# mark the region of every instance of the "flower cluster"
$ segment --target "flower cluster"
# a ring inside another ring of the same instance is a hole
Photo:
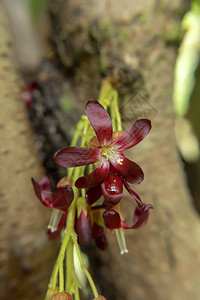
[[[151,122],[146,119],[141,119],[134,122],[125,132],[113,131],[110,117],[107,112],[99,102],[95,101],[89,101],[86,106],[86,114],[96,134],[89,142],[89,148],[77,147],[67,147],[58,151],[55,155],[55,160],[58,165],[68,168],[89,165],[99,162],[98,167],[89,174],[81,177],[76,180],[75,185],[78,189],[88,189],[86,196],[87,205],[91,206],[103,195],[104,200],[101,205],[93,206],[92,209],[105,209],[103,216],[106,225],[108,229],[114,229],[125,228],[123,229],[137,228],[145,224],[149,214],[149,210],[153,206],[143,204],[140,198],[129,186],[128,182],[134,184],[138,184],[143,180],[144,176],[142,169],[134,162],[125,157],[124,151],[130,149],[144,139],[151,129]],[[138,206],[135,211],[133,225],[129,228],[120,217],[120,206],[116,206],[122,198],[123,194],[123,185],[135,200]],[[81,219],[88,219],[90,215],[82,214]],[[82,222],[84,230],[86,221]],[[116,210],[112,209],[115,205]]]
[[[60,150],[55,154],[55,160],[58,165],[68,168],[89,165],[99,162],[98,167],[89,174],[82,176],[76,180],[75,185],[78,189],[87,189],[86,198],[87,206],[83,199],[77,203],[77,216],[75,222],[75,227],[80,244],[85,245],[89,243],[91,236],[96,237],[97,244],[102,248],[105,248],[106,242],[101,236],[104,232],[100,215],[95,221],[97,214],[94,210],[104,209],[103,217],[106,227],[111,230],[120,228],[127,229],[135,229],[145,224],[148,218],[150,209],[152,205],[145,205],[141,200],[138,194],[131,189],[128,183],[138,184],[143,180],[144,176],[143,172],[139,165],[125,157],[124,151],[129,149],[138,144],[149,132],[151,128],[151,122],[146,119],[141,119],[134,122],[125,132],[119,131],[113,132],[110,116],[100,103],[96,101],[89,101],[86,106],[86,114],[97,136],[91,138],[89,142],[89,148],[81,147],[67,147]],[[48,225],[50,238],[56,237],[64,226],[66,222],[68,209],[73,199],[73,191],[68,180],[62,180],[52,195],[51,191],[50,182],[45,176],[38,183],[32,179],[36,195],[44,205],[62,211],[62,213],[54,213],[53,222]],[[123,196],[123,185],[138,204],[134,214],[132,227],[127,226],[122,218],[119,203]],[[103,195],[103,204],[94,205],[100,198]]]
[[[81,147],[76,147],[78,139],[75,137],[76,142],[72,142],[72,146],[64,148],[55,153],[55,161],[60,167],[71,168],[67,178],[62,178],[53,192],[52,190],[50,180],[45,176],[38,182],[32,179],[34,189],[37,196],[44,206],[53,208],[53,212],[48,227],[49,238],[53,239],[59,235],[62,229],[66,226],[64,247],[70,244],[70,238],[75,244],[76,251],[79,251],[74,233],[76,232],[77,239],[79,244],[84,246],[88,245],[93,237],[99,248],[104,249],[107,245],[105,234],[107,230],[115,230],[121,252],[121,254],[128,252],[126,245],[124,234],[124,230],[129,229],[136,229],[142,226],[146,223],[149,216],[149,210],[154,207],[149,204],[144,204],[137,193],[131,188],[129,184],[140,184],[144,178],[143,172],[139,165],[125,157],[125,151],[133,147],[143,140],[149,132],[151,128],[151,122],[146,119],[141,119],[136,121],[124,132],[120,130],[113,132],[113,121],[102,105],[97,101],[92,100],[87,103],[85,111],[87,116],[84,135],[82,139]],[[124,187],[136,202],[136,208],[133,214],[133,222],[130,227],[125,223],[122,212],[121,203]],[[104,299],[104,296],[99,296],[92,283],[92,279],[88,277],[94,292],[96,299]],[[87,134],[92,127],[96,135],[87,139]],[[55,275],[53,272],[51,285],[55,290],[56,286]],[[62,288],[58,291],[63,292],[62,299],[68,299]],[[63,253],[68,251],[66,247],[61,250],[61,259],[63,258]],[[59,267],[56,267],[54,271],[58,273]],[[62,271],[62,259],[59,264]]]

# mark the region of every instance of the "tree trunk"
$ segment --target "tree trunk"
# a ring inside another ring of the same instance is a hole
[[[178,48],[171,41],[171,34],[179,25],[185,9],[182,2],[165,0],[157,1],[105,0],[101,1],[85,0],[54,0],[49,2],[52,26],[52,41],[55,46],[56,61],[67,83],[64,97],[70,99],[73,105],[81,110],[89,99],[97,99],[102,78],[108,78],[119,91],[125,129],[134,118],[149,117],[152,121],[153,127],[149,136],[129,153],[129,157],[138,163],[144,169],[145,179],[141,185],[134,188],[139,194],[144,202],[153,204],[155,209],[151,211],[148,223],[144,228],[126,233],[129,253],[121,257],[114,234],[108,232],[109,244],[108,250],[101,252],[93,248],[88,250],[91,263],[91,270],[100,291],[108,300],[161,300],[175,300],[200,299],[200,283],[199,270],[200,266],[199,241],[200,223],[192,204],[185,177],[183,164],[178,156],[174,134],[174,117],[172,99],[173,69]],[[41,299],[40,292],[43,287],[43,281],[38,285],[38,280],[42,279],[50,274],[50,268],[46,266],[54,254],[49,254],[41,232],[43,225],[43,213],[32,200],[32,192],[29,182],[30,173],[37,178],[40,173],[36,157],[32,150],[34,145],[29,140],[28,125],[23,108],[16,90],[16,80],[10,58],[2,53],[9,53],[7,37],[0,42],[7,48],[1,53],[0,60],[7,66],[3,68],[4,78],[1,91],[2,95],[2,107],[9,106],[10,113],[3,114],[1,127],[2,141],[7,137],[9,148],[2,146],[1,165],[2,174],[10,174],[1,177],[1,183],[3,220],[2,238],[5,245],[5,257],[3,262],[11,261],[2,271],[8,277],[10,293],[8,298],[29,299]],[[124,197],[123,202],[125,218],[131,223],[134,208],[129,197]],[[143,92],[145,99],[137,98],[137,91]],[[24,272],[31,272],[29,276],[24,276]],[[35,271],[35,280],[31,275]],[[37,255],[32,254],[37,248]],[[26,213],[31,211],[31,216]]]
[[[149,136],[130,153],[130,157],[142,166],[145,174],[145,179],[143,183],[135,188],[145,203],[152,203],[154,207],[147,225],[142,229],[127,232],[128,255],[120,256],[118,247],[114,235],[109,234],[109,248],[106,252],[90,251],[91,269],[101,292],[108,300],[177,299],[200,299],[200,279],[199,275],[200,259],[199,249],[200,243],[199,238],[200,224],[196,212],[193,207],[184,172],[184,166],[177,152],[174,134],[174,118],[172,98],[173,73],[177,49],[176,44],[171,43],[171,34],[179,25],[185,9],[180,1],[132,1],[128,0],[110,1],[72,0],[74,1],[51,1],[51,18],[53,22],[54,40],[57,46],[57,54],[65,69],[66,77],[69,83],[68,97],[73,101],[83,105],[91,98],[97,98],[102,77],[107,77],[117,88],[122,99],[129,99],[128,105],[124,111],[124,119],[129,112],[129,118],[141,117],[141,105],[138,109],[137,97],[134,97],[135,90],[147,90],[148,98],[143,99],[146,109],[158,112],[151,117],[153,127]],[[133,208],[130,199],[124,199],[125,217],[131,222]],[[62,39],[57,38],[62,35]]]
[[[22,101],[20,91],[21,82],[16,72],[11,49],[11,40],[7,27],[5,12],[1,9],[0,14],[0,68],[1,72],[0,81],[0,137],[1,141],[0,152],[1,177],[0,178],[0,223],[1,227],[0,248],[0,275],[1,281],[0,288],[1,300],[12,299],[30,300],[43,299],[45,294],[51,270],[56,257],[55,251],[49,250],[49,244],[45,232],[45,227],[47,223],[47,211],[41,207],[34,194],[31,184],[31,176],[39,179],[44,171],[37,156],[32,131],[27,116],[26,109]]]

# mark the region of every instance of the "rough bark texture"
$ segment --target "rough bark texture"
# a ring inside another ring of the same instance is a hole
[[[142,116],[134,95],[136,90],[146,89],[149,97],[144,107],[158,112],[151,117],[153,128],[149,136],[130,153],[129,157],[141,165],[145,173],[145,181],[135,188],[145,203],[152,203],[154,207],[147,225],[142,229],[127,232],[128,255],[120,256],[115,236],[109,232],[109,249],[101,253],[93,248],[89,252],[91,263],[91,270],[100,291],[108,300],[161,300],[175,300],[200,299],[200,279],[199,274],[200,262],[199,241],[200,223],[196,213],[192,206],[181,161],[177,153],[173,127],[174,120],[172,98],[173,71],[177,48],[168,42],[171,30],[179,23],[184,10],[182,1],[114,0],[97,1],[89,0],[50,1],[50,12],[52,24],[52,39],[59,64],[67,82],[66,96],[75,107],[82,108],[89,99],[97,98],[102,77],[108,77],[118,90],[122,100],[129,100],[123,115],[130,112],[134,106],[133,118]],[[42,280],[47,274],[46,261],[51,258],[49,254],[45,256],[43,245],[43,239],[38,233],[43,224],[42,213],[37,210],[37,205],[30,200],[32,193],[29,186],[30,169],[35,178],[40,173],[39,169],[32,170],[36,162],[29,139],[28,126],[16,89],[16,77],[13,72],[13,67],[7,55],[9,53],[7,39],[0,39],[4,46],[0,57],[3,64],[1,107],[1,140],[8,139],[8,148],[2,144],[1,167],[2,174],[10,174],[1,177],[2,209],[3,214],[2,247],[5,251],[3,262],[8,261],[10,255],[14,258],[2,270],[9,280],[11,291],[16,299],[40,299],[39,290],[43,288]],[[129,197],[123,199],[126,221],[131,222],[134,207]],[[26,271],[35,270],[35,278],[23,275]],[[16,292],[18,283],[23,280],[23,290]],[[15,271],[10,268],[11,264],[15,265],[16,275],[11,276]],[[34,261],[29,259],[35,249]],[[35,211],[31,215],[27,215],[26,211]],[[35,293],[38,287],[38,298]],[[4,100],[9,98],[9,102]],[[21,252],[23,247],[23,257]]]
[[[0,186],[0,224],[1,228],[0,245],[0,297],[2,300],[11,299],[18,299],[27,300],[44,298],[44,294],[47,286],[52,266],[55,259],[55,253],[50,249],[45,232],[45,228],[47,221],[47,211],[41,207],[35,198],[31,184],[31,176],[39,179],[44,170],[42,170],[41,163],[37,157],[34,143],[33,134],[27,116],[26,110],[21,98],[20,91],[21,82],[16,72],[11,49],[11,39],[9,34],[5,17],[5,12],[1,9],[0,18],[0,106],[0,138],[1,142],[0,151],[0,163],[1,167]]]
[[[88,99],[97,97],[101,76],[109,76],[110,80],[116,84],[120,94],[131,97],[135,85],[141,87],[139,79],[143,78],[143,82],[150,96],[148,100],[149,104],[155,108],[158,113],[152,118],[153,128],[151,134],[129,154],[143,167],[145,174],[145,181],[135,189],[142,197],[144,202],[153,204],[155,208],[146,227],[134,232],[127,232],[127,242],[130,254],[121,257],[114,236],[109,234],[110,249],[103,253],[91,251],[90,255],[93,262],[91,268],[102,294],[110,300],[176,299],[198,299],[200,295],[200,280],[199,276],[200,258],[199,249],[200,243],[199,239],[200,223],[191,201],[184,173],[184,167],[177,152],[174,134],[174,118],[172,100],[173,71],[177,50],[176,46],[170,43],[170,33],[179,22],[184,11],[183,3],[179,1],[103,1],[95,2],[90,0],[80,1],[52,1],[51,14],[54,25],[54,41],[57,45],[58,55],[64,67],[70,82],[68,94],[73,102],[85,103]],[[126,204],[126,219],[131,221],[133,209],[129,200]],[[129,102],[129,109],[135,105],[134,100]],[[59,33],[64,38],[58,39]]]

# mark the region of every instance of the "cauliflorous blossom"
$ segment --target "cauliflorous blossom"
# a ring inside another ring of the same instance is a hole
[[[110,170],[114,168],[117,175],[123,178],[128,182],[135,184],[139,184],[143,180],[144,176],[142,169],[134,162],[131,161],[124,156],[124,151],[131,148],[143,140],[150,130],[151,128],[151,122],[146,119],[141,119],[136,121],[124,132],[113,132],[112,127],[111,120],[107,112],[99,102],[92,100],[87,103],[85,112],[97,136],[93,137],[90,142],[90,148],[74,147],[67,147],[60,150],[55,154],[55,160],[57,164],[63,167],[74,167],[92,164],[99,161],[99,165],[93,172],[78,179],[75,184],[77,188],[84,188],[95,187],[103,183],[108,176]]]
[[[63,183],[58,183],[59,186],[52,192],[51,184],[49,179],[45,176],[43,176],[40,180],[39,182],[35,181],[32,177],[32,181],[35,193],[38,198],[44,206],[53,208],[54,209],[49,222],[48,228],[50,232],[48,232],[50,238],[55,238],[60,232],[64,225],[65,220],[66,221],[68,209],[72,202],[74,197],[74,195],[72,187],[68,185],[59,185]],[[55,233],[54,234],[50,234],[51,231],[51,233]]]
[[[146,205],[144,203],[143,207],[137,207],[135,210],[133,218],[133,222],[132,226],[127,226],[123,220],[121,220],[119,213],[112,209],[105,211],[104,210],[103,216],[105,223],[106,227],[111,230],[116,229],[122,228],[125,229],[136,229],[146,224],[147,221],[149,216],[149,209],[151,209],[154,207],[150,204]]]
[[[32,177],[32,181],[36,196],[37,196],[44,206],[49,207],[50,207],[61,210],[61,211],[66,212],[74,198],[74,194],[71,186],[67,185],[60,186],[55,189],[54,192],[52,192],[50,180],[45,176],[43,176],[40,180],[39,182],[35,181]]]
[[[103,216],[105,223],[106,227],[110,230],[115,230],[116,235],[118,242],[120,250],[120,252],[122,255],[129,252],[128,251],[126,246],[126,242],[124,233],[124,229],[136,229],[146,224],[147,220],[149,216],[149,209],[153,208],[153,206],[148,204],[148,205],[143,204],[143,207],[138,207],[135,209],[132,226],[127,226],[123,220],[121,218],[119,213],[113,209],[108,210],[103,212]]]
[[[124,185],[126,189],[134,199],[139,207],[143,207],[143,205],[144,205],[139,196],[136,192],[132,190],[126,180],[117,175],[113,173],[109,173],[107,177],[104,182],[100,185],[96,187],[89,188],[89,189],[86,194],[86,200],[89,205],[90,205],[94,204],[103,194],[104,200],[105,201],[101,204],[103,205],[93,206],[94,210],[96,208],[100,208],[109,209],[118,204],[121,199],[123,195],[123,185]]]

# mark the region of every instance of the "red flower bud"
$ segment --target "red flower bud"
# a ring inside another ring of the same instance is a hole
[[[103,195],[106,201],[112,204],[112,205],[116,205],[121,199],[123,195],[123,185],[122,178],[118,176],[113,174],[109,174],[106,179],[102,184],[101,187]]]
[[[121,228],[121,221],[120,216],[115,210],[111,209],[110,210],[104,211],[103,216],[105,223],[106,227],[112,230],[114,229],[118,229]]]
[[[91,239],[91,225],[89,212],[87,212],[87,216],[85,216],[85,214],[83,210],[81,210],[81,212],[79,216],[76,221],[75,225],[75,229],[78,236],[78,242],[80,245],[87,246],[89,243]]]

